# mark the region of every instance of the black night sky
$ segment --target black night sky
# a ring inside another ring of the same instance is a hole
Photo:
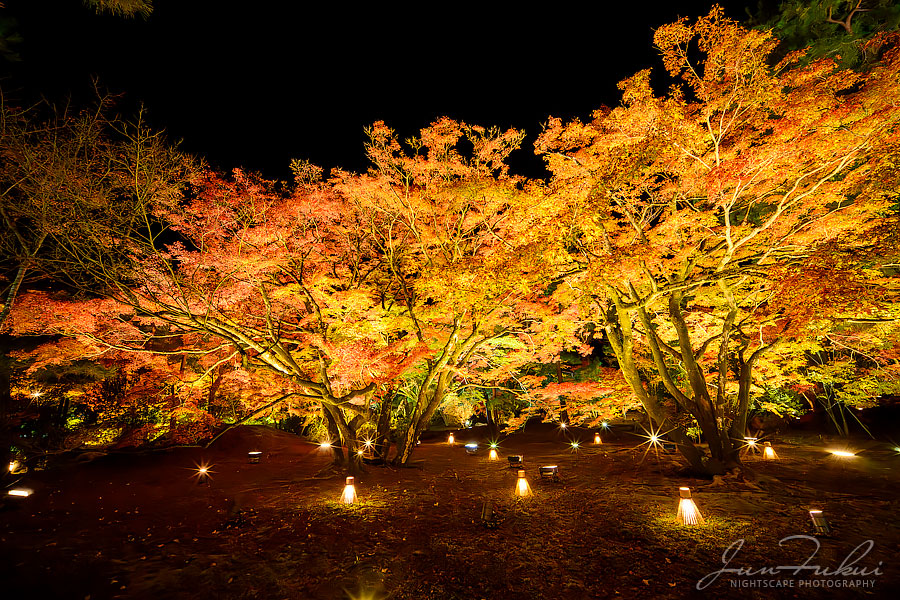
[[[15,102],[42,94],[55,99],[88,94],[92,74],[110,91],[125,94],[122,110],[131,111],[143,101],[153,124],[222,170],[242,166],[278,178],[287,177],[290,158],[306,158],[322,166],[364,171],[363,128],[381,118],[406,137],[443,115],[481,125],[516,126],[530,134],[524,148],[512,161],[514,170],[527,174],[540,172],[540,162],[531,154],[530,143],[548,116],[586,118],[598,105],[618,103],[617,82],[646,66],[662,71],[652,45],[653,28],[683,16],[696,17],[709,11],[710,0],[650,3],[597,2],[587,7],[546,2],[528,9],[524,4],[416,4],[408,6],[266,1],[190,0],[156,0],[154,13],[146,21],[95,15],[76,0],[7,0],[7,13],[16,17],[25,41],[19,46],[22,62],[4,65],[3,93]],[[723,2],[730,17],[744,20],[744,6],[756,6],[754,1]]]

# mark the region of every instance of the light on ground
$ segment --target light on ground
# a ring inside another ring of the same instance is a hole
[[[691,497],[691,492],[689,487],[679,487],[680,497],[676,518],[679,523],[690,526],[701,525],[705,522],[695,503]]]
[[[355,488],[354,481],[354,477],[347,477],[345,485],[343,492],[341,496],[341,503],[348,504],[352,504],[357,502],[357,494]]]
[[[515,492],[517,496],[522,498],[531,496],[532,492],[525,476],[525,470],[519,470],[516,485]]]

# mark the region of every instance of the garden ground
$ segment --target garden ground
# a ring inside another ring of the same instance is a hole
[[[858,457],[839,459],[827,451],[845,447],[814,434],[787,434],[771,438],[781,460],[747,459],[756,482],[702,480],[684,475],[678,457],[650,450],[624,426],[605,433],[602,445],[591,445],[592,431],[528,424],[526,430],[502,440],[500,462],[489,462],[480,428],[457,431],[457,445],[448,446],[441,437],[424,441],[414,454],[414,468],[394,469],[371,466],[357,480],[358,505],[338,504],[344,477],[328,473],[329,452],[293,435],[259,427],[242,427],[225,434],[211,449],[183,448],[144,454],[117,454],[28,474],[17,485],[35,490],[29,498],[6,498],[0,514],[0,588],[5,598],[129,598],[316,599],[643,598],[728,597],[741,598],[893,597],[900,584],[900,527],[897,523],[900,455],[885,442],[855,442]],[[740,538],[728,568],[752,569],[802,564],[815,549],[813,539],[780,540],[790,535],[810,535],[809,508],[823,509],[835,529],[832,536],[819,539],[821,550],[805,564],[845,570],[833,575],[786,572],[767,576],[724,573],[699,592],[698,581],[723,567],[723,552]],[[690,529],[675,522],[679,486],[690,486],[707,524]],[[516,477],[502,456],[523,453],[534,498],[517,501],[512,494]],[[537,466],[559,464],[561,482],[539,481]],[[484,502],[494,505],[497,527],[484,527],[479,516]],[[195,466],[204,462],[211,464],[211,484],[197,484]],[[464,442],[483,442],[477,455],[466,455]],[[264,452],[260,464],[247,463],[250,449]],[[570,440],[579,438],[583,448],[573,452]]]

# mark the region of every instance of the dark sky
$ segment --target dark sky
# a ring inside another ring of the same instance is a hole
[[[77,0],[6,0],[7,13],[16,17],[25,40],[20,47],[22,63],[2,65],[6,76],[1,84],[7,96],[83,94],[93,74],[111,91],[125,93],[130,103],[144,102],[154,124],[221,169],[243,166],[273,177],[286,178],[291,157],[306,158],[321,166],[365,170],[363,127],[381,118],[406,137],[442,115],[481,125],[517,126],[530,134],[526,147],[513,162],[514,170],[533,175],[537,165],[529,144],[549,115],[586,118],[600,104],[617,104],[616,82],[647,66],[662,70],[651,42],[654,28],[683,16],[695,17],[708,11],[711,1],[638,2],[599,0],[584,8],[579,3],[539,2],[540,8],[526,9],[524,3],[372,3],[358,9],[354,3],[263,0],[155,0],[155,11],[146,21],[94,15]],[[756,6],[755,0],[722,2],[731,17],[744,19],[744,5]]]

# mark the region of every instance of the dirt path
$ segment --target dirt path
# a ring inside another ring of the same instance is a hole
[[[827,590],[800,585],[818,580],[835,597],[891,597],[900,584],[900,527],[897,521],[900,455],[884,445],[870,444],[857,458],[836,460],[816,437],[776,440],[781,460],[771,463],[752,458],[748,463],[761,475],[758,485],[717,485],[683,476],[677,459],[633,449],[641,441],[625,433],[608,434],[602,446],[592,446],[590,431],[562,432],[540,425],[504,440],[500,454],[523,454],[535,498],[516,502],[512,494],[516,474],[501,462],[488,462],[486,449],[471,457],[461,446],[476,435],[475,430],[458,432],[456,446],[426,442],[415,452],[420,468],[398,470],[372,467],[358,480],[359,505],[338,505],[342,478],[313,479],[328,464],[327,452],[286,433],[246,426],[224,436],[212,451],[188,448],[141,456],[110,456],[91,463],[32,474],[25,480],[35,494],[0,511],[0,569],[5,597],[77,598],[315,598],[680,598],[698,596],[697,581],[722,567],[722,552],[738,539],[746,540],[730,566],[752,568],[797,564],[811,552],[813,542],[803,539],[778,545],[785,536],[810,533],[808,509],[822,508],[836,529],[811,563],[836,568],[855,547],[872,539],[873,549],[855,566],[881,567],[882,575],[817,577],[780,574],[781,588],[734,587],[755,578],[723,574],[705,591],[705,597],[816,598]],[[698,528],[682,528],[674,519],[680,485],[690,486],[708,525]],[[563,481],[554,483],[537,480],[537,465],[559,464]],[[495,529],[483,527],[479,518],[483,502],[491,502],[501,520]],[[213,479],[209,485],[196,484],[195,465],[209,462]],[[874,587],[835,589],[835,580],[874,580]],[[261,464],[248,464],[246,452],[255,448],[264,452]],[[580,436],[583,448],[574,453],[568,443]]]

